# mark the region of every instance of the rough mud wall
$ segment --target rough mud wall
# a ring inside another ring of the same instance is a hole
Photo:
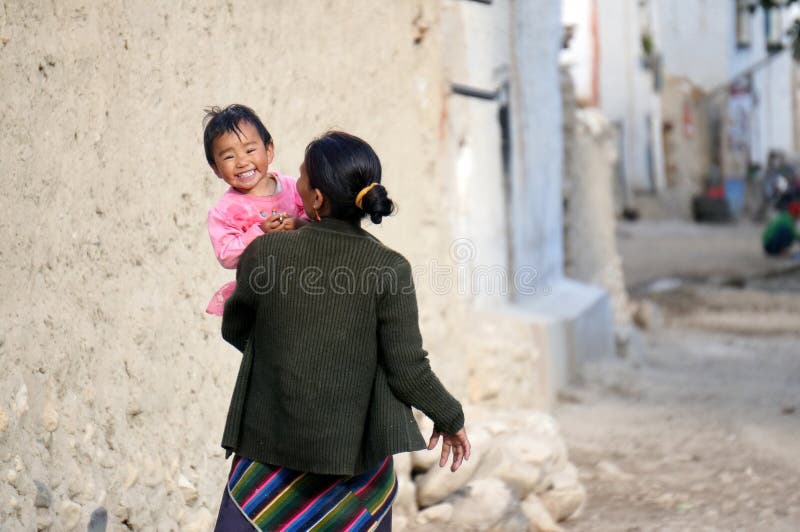
[[[666,132],[665,137],[666,168],[668,184],[673,187],[685,188],[690,194],[696,193],[702,188],[703,180],[708,176],[712,163],[711,131],[707,114],[708,100],[705,93],[685,78],[668,77],[662,95],[662,109]]]
[[[705,181],[712,172],[713,160],[713,137],[710,113],[713,99],[687,79],[680,77],[667,77],[662,93],[662,116],[664,124],[664,145],[666,178],[668,187],[662,191],[661,201],[672,215],[689,220],[692,216],[691,209],[692,197],[702,190]]]
[[[111,529],[203,530],[216,510],[227,465],[218,444],[239,355],[218,337],[219,321],[201,312],[216,287],[233,276],[214,261],[205,231],[205,211],[226,188],[206,168],[201,147],[202,108],[211,104],[248,103],[261,114],[277,141],[276,168],[295,174],[306,142],[331,126],[346,129],[370,140],[383,160],[387,186],[400,205],[400,214],[375,233],[419,263],[447,252],[448,233],[441,215],[447,199],[437,160],[442,93],[435,1],[381,2],[358,0],[342,10],[333,2],[125,2],[19,2],[4,3],[0,13],[0,164],[3,169],[0,228],[6,244],[2,249],[0,359],[0,520],[3,530],[83,528],[106,509]],[[463,370],[448,341],[457,326],[449,316],[447,297],[435,296],[420,285],[423,330],[435,364],[458,391]]]
[[[564,112],[565,157],[563,194],[565,205],[565,272],[569,277],[604,288],[610,295],[614,321],[618,340],[621,334],[627,339],[631,325],[631,312],[622,269],[621,258],[616,248],[616,223],[613,194],[614,166],[617,155],[614,148],[613,130],[602,112],[595,108],[578,108],[576,104],[574,86],[567,70],[562,70],[562,89]]]

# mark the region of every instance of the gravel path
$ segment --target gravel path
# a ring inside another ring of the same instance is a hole
[[[588,492],[590,499],[581,517],[565,526],[573,531],[632,530],[800,530],[800,355],[796,338],[745,337],[680,330],[666,330],[646,338],[647,353],[635,367],[614,361],[586,369],[583,383],[570,389],[555,412]]]
[[[764,256],[761,247],[761,226],[745,223],[738,225],[701,225],[678,221],[669,220],[665,221],[647,221],[620,224],[617,229],[617,247],[623,259],[623,267],[628,287],[634,291],[646,282],[665,277],[686,277],[690,278],[705,277],[719,278],[728,277],[747,277],[800,264],[798,260],[787,257],[777,258]]]
[[[563,525],[569,531],[722,530],[800,531],[800,305],[780,290],[780,278],[768,287],[750,283],[745,291],[709,284],[678,287],[675,291],[651,297],[661,311],[663,325],[643,332],[641,355],[635,360],[611,360],[586,367],[581,381],[565,391],[555,412],[590,497],[582,515]],[[755,275],[775,267],[791,266],[788,261],[770,262],[751,250],[747,242],[757,231],[745,227],[745,235],[730,227],[712,228],[675,224],[624,226],[627,236],[620,248],[629,285],[673,275],[693,278]],[[667,245],[652,246],[654,237]],[[713,245],[707,239],[713,233]]]

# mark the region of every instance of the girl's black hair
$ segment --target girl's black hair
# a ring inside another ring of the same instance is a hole
[[[239,104],[235,104],[222,108],[216,106],[205,109],[206,115],[204,119],[204,145],[206,158],[209,165],[214,166],[213,142],[224,133],[229,133],[241,134],[240,123],[243,121],[255,127],[267,148],[272,141],[272,137],[255,112],[249,107]]]
[[[335,218],[350,221],[357,221],[369,214],[372,223],[379,224],[384,216],[394,213],[394,203],[388,196],[385,188],[379,184],[381,180],[381,163],[373,149],[363,140],[355,136],[339,131],[332,131],[309,143],[305,151],[304,165],[311,187],[320,190],[330,204],[330,215]],[[355,205],[356,197],[361,190],[373,183],[379,183],[364,195],[361,208]]]

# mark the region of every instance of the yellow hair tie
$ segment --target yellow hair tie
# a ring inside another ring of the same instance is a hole
[[[361,190],[357,195],[355,200],[355,204],[358,208],[363,210],[362,202],[365,195],[373,188],[380,183],[374,182],[369,185]]]

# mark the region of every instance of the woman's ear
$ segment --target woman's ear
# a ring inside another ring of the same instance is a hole
[[[318,211],[322,210],[325,204],[325,198],[319,189],[313,189],[314,197],[313,204],[315,209]]]

